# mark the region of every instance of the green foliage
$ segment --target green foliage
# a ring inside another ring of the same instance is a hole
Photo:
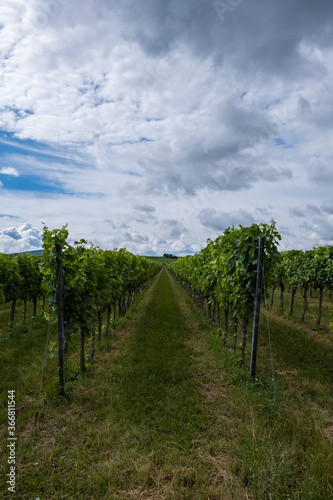
[[[21,280],[20,281],[20,297],[24,300],[31,300],[40,297],[42,294],[42,275],[40,269],[40,259],[30,254],[19,254],[16,258],[18,264],[18,268]]]
[[[178,257],[172,254],[164,253],[163,256],[164,258],[171,259],[177,259]]]
[[[206,247],[194,256],[188,256],[180,259],[171,266],[173,270],[184,282],[189,283],[192,289],[203,294],[206,301],[211,304],[219,306],[231,312],[233,316],[246,320],[254,309],[254,294],[256,283],[256,275],[258,259],[259,237],[265,237],[265,264],[264,268],[266,282],[269,281],[270,272],[274,263],[278,259],[277,243],[281,238],[275,227],[273,220],[270,225],[266,224],[253,224],[249,227],[240,226],[237,230],[233,227],[226,229],[223,235],[217,237],[214,241],[208,239]]]
[[[321,247],[315,247],[311,250],[304,251],[300,250],[290,250],[281,253],[280,258],[274,269],[273,276],[273,284],[280,286],[284,283],[294,287],[307,288],[311,287],[314,289],[326,288],[332,291],[333,287],[333,246],[326,245]]]
[[[20,297],[20,290],[22,289],[23,279],[20,275],[20,271],[17,258],[15,256],[0,254],[0,293],[2,297],[5,302],[16,300]]]
[[[43,233],[43,255],[41,268],[43,273],[43,286],[50,298],[50,304],[54,311],[57,305],[56,296],[59,264],[62,263],[63,279],[63,313],[68,335],[77,329],[84,331],[87,338],[98,325],[98,315],[110,308],[130,297],[154,275],[160,267],[157,263],[150,261],[143,257],[135,256],[125,249],[103,250],[87,243],[83,238],[71,245],[67,242],[69,234],[66,225],[59,229],[49,230],[45,226]]]
[[[56,354],[58,349],[57,346],[56,342],[52,341],[50,341],[48,347],[48,351],[50,359],[52,359],[55,355]]]

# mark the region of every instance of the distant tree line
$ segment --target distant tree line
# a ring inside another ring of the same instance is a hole
[[[175,259],[179,258],[178,257],[174,255],[165,253],[163,255],[164,258]]]

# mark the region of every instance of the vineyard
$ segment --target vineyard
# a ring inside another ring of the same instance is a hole
[[[9,330],[13,329],[17,301],[24,301],[23,325],[26,319],[27,301],[33,301],[33,318],[36,314],[38,298],[42,300],[42,313],[50,322],[61,321],[64,356],[72,334],[79,331],[81,336],[80,351],[80,366],[83,373],[86,369],[87,362],[93,360],[95,347],[95,336],[100,342],[102,335],[109,336],[113,316],[113,324],[117,315],[124,316],[132,301],[159,270],[161,263],[167,262],[170,269],[203,313],[207,311],[210,322],[215,322],[225,345],[229,340],[229,330],[232,330],[231,340],[234,351],[239,346],[241,364],[244,365],[249,323],[253,314],[258,266],[259,242],[261,238],[265,241],[262,268],[262,283],[266,296],[270,290],[270,308],[273,307],[276,288],[280,288],[279,307],[281,313],[285,311],[284,294],[286,288],[290,295],[288,314],[292,318],[295,295],[298,289],[304,298],[301,319],[303,323],[308,305],[308,294],[311,298],[314,290],[319,292],[319,303],[316,321],[319,327],[321,320],[324,290],[328,291],[332,302],[333,278],[333,246],[318,247],[306,251],[298,250],[278,252],[278,243],[281,239],[274,222],[269,224],[253,225],[249,227],[229,228],[213,241],[208,239],[207,246],[194,256],[166,259],[167,254],[159,261],[133,255],[124,249],[105,251],[88,244],[85,240],[76,241],[73,245],[68,244],[68,228],[50,231],[45,226],[43,235],[44,249],[42,257],[28,254],[14,256],[0,254],[0,296],[4,303],[11,303]],[[91,347],[90,358],[85,352],[85,338],[90,339]],[[56,314],[59,299],[61,303],[61,320]],[[238,344],[238,329],[241,329],[241,342]],[[47,311],[45,311],[46,296],[48,298]]]
[[[83,373],[88,363],[93,361],[96,336],[99,342],[102,336],[109,337],[112,321],[114,325],[116,316],[123,317],[134,299],[165,263],[203,313],[207,312],[210,322],[215,324],[224,344],[230,343],[235,351],[239,348],[241,365],[244,365],[249,325],[253,316],[258,265],[259,241],[264,240],[264,251],[262,284],[265,292],[265,301],[270,292],[270,309],[272,309],[277,287],[279,291],[279,311],[283,314],[286,310],[284,297],[287,291],[289,295],[288,316],[292,318],[295,296],[298,289],[303,299],[301,319],[304,323],[309,298],[318,290],[318,311],[315,322],[320,326],[324,291],[328,292],[332,303],[333,277],[333,246],[318,247],[306,251],[298,250],[278,252],[278,244],[281,239],[274,222],[270,224],[253,224],[249,227],[229,228],[214,240],[208,240],[207,245],[198,254],[177,259],[173,256],[156,259],[136,256],[124,249],[104,251],[82,240],[69,245],[67,227],[50,231],[45,226],[43,236],[43,256],[27,254],[11,255],[0,254],[0,295],[3,303],[11,303],[10,311],[9,331],[13,329],[17,301],[24,303],[23,325],[26,319],[28,300],[33,302],[33,318],[36,314],[38,300],[42,301],[41,315],[46,317],[50,323],[57,323],[58,300],[61,300],[61,320],[63,331],[63,355],[67,351],[71,336],[79,331],[81,336],[80,347],[80,368]],[[90,356],[85,352],[86,339],[89,339],[91,349]],[[61,272],[61,291],[59,292],[60,281],[59,272]],[[242,342],[238,342],[239,330]]]
[[[253,313],[255,300],[256,276],[258,265],[258,251],[260,238],[265,238],[265,252],[263,268],[263,283],[265,291],[271,290],[270,308],[273,307],[275,288],[280,287],[280,312],[285,311],[283,298],[285,289],[290,290],[290,300],[289,315],[292,316],[294,300],[297,289],[302,293],[304,304],[301,318],[303,322],[307,308],[307,294],[312,295],[313,290],[319,290],[319,301],[317,322],[320,326],[324,289],[329,292],[332,302],[333,278],[333,246],[318,247],[308,251],[296,250],[278,252],[277,245],[281,238],[273,223],[269,225],[258,225],[254,224],[250,227],[230,228],[213,241],[209,240],[207,246],[196,255],[183,258],[169,266],[204,313],[205,306],[210,320],[216,320],[219,330],[223,336],[223,342],[227,344],[230,316],[233,329],[232,344],[236,350],[238,325],[240,324],[242,332],[241,353],[241,363],[244,364],[248,325]],[[224,319],[222,328],[221,328],[221,311]]]
[[[69,244],[67,227],[57,230],[43,229],[43,256],[25,254],[0,256],[0,292],[3,305],[0,317],[3,375],[2,395],[12,385],[18,393],[18,435],[22,445],[19,466],[21,478],[20,498],[30,498],[32,493],[52,498],[75,497],[75,491],[80,491],[79,498],[227,498],[329,498],[333,493],[333,426],[331,381],[333,376],[333,350],[329,333],[332,320],[333,247],[327,246],[305,251],[278,251],[280,236],[273,223],[230,228],[195,255],[174,259],[152,259],[136,256],[124,249],[102,250],[82,240]],[[260,324],[258,373],[255,379],[249,376],[249,332],[254,314],[259,268],[262,272],[262,320]],[[258,266],[259,242],[264,242],[263,262]],[[51,478],[41,491],[40,486],[51,471]],[[1,479],[5,479],[6,465],[3,461]],[[64,440],[57,422],[64,424]],[[87,470],[87,479],[79,471],[80,467]],[[98,462],[102,468],[97,470],[91,456]]]
[[[50,231],[45,226],[43,235],[44,247],[43,259],[26,253],[16,256],[0,255],[0,291],[5,302],[11,301],[11,312],[9,328],[13,329],[16,304],[20,298],[24,303],[24,313],[23,322],[25,321],[27,301],[32,300],[34,304],[33,316],[36,316],[37,300],[42,297],[43,305],[42,315],[44,313],[46,296],[50,298],[47,316],[50,322],[57,319],[54,313],[57,306],[57,292],[59,288],[59,265],[61,264],[62,281],[61,288],[62,311],[64,330],[64,350],[66,351],[71,335],[79,329],[81,334],[80,355],[82,373],[86,370],[85,338],[91,338],[91,348],[90,361],[93,360],[95,344],[95,331],[100,341],[102,334],[102,316],[107,315],[103,335],[108,336],[110,331],[112,311],[114,320],[116,315],[123,316],[133,300],[158,270],[160,266],[153,262],[132,254],[124,249],[109,251],[104,251],[92,245],[88,246],[86,241],[82,240],[70,246],[67,241],[68,233],[66,228]]]

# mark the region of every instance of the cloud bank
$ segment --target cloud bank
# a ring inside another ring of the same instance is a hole
[[[333,129],[331,84],[333,75],[333,3],[325,0],[294,2],[265,1],[143,0],[139,3],[93,0],[60,0],[4,0],[0,6],[0,193],[2,204],[0,251],[7,251],[11,244],[34,247],[38,240],[10,237],[11,225],[15,217],[17,235],[28,219],[38,233],[43,220],[50,227],[60,227],[67,222],[74,238],[82,237],[104,246],[125,246],[135,252],[192,254],[227,225],[276,220],[287,248],[305,248],[318,244],[332,243]]]

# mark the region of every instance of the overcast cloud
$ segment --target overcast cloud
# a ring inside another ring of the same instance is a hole
[[[51,229],[68,223],[72,239],[84,237],[103,248],[124,247],[139,254],[194,253],[230,225],[276,220],[284,248],[305,248],[333,242],[333,92],[333,3],[329,0],[295,0],[288,2],[273,0],[150,0],[117,2],[110,0],[2,0],[0,7],[0,251],[7,252],[41,248],[42,221]]]

